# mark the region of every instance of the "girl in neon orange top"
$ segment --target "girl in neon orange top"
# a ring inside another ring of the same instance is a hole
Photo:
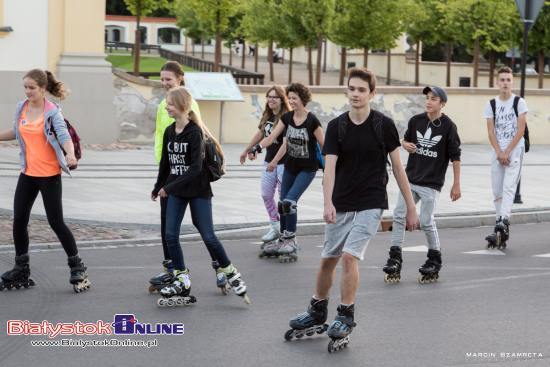
[[[28,225],[31,209],[39,192],[42,196],[49,224],[59,239],[68,257],[68,264],[70,268],[70,282],[77,293],[88,288],[90,284],[84,264],[78,254],[78,250],[73,234],[64,222],[62,206],[62,188],[61,171],[69,172],[68,167],[76,165],[77,161],[74,154],[74,147],[59,107],[45,98],[46,92],[63,100],[66,94],[64,84],[56,80],[52,73],[38,69],[32,69],[23,78],[25,92],[27,99],[19,103],[16,110],[13,129],[0,132],[0,141],[17,139],[21,150],[21,171],[15,191],[13,232],[16,255],[14,268],[1,276],[0,290],[34,286],[34,281],[30,279]]]

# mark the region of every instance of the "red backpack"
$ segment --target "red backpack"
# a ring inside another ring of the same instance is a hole
[[[69,166],[69,169],[72,170],[76,169],[78,166],[78,162],[82,157],[82,150],[80,142],[80,138],[73,125],[66,119],[64,119],[67,129],[72,141],[74,148],[74,153],[77,160],[77,165]],[[57,135],[53,127],[50,119],[50,126],[52,126],[51,130],[52,130],[56,139],[57,139]],[[61,144],[59,145],[66,156],[66,153]]]

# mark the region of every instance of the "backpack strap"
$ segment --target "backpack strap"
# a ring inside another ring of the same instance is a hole
[[[494,98],[490,100],[490,104],[493,114],[493,118],[495,125],[496,123],[496,101]]]
[[[345,137],[347,130],[347,126],[348,122],[346,116],[347,116],[347,112],[339,116],[337,121],[338,127],[338,142],[339,146],[341,146]]]
[[[381,147],[384,157],[385,163],[391,167],[391,163],[388,158],[388,153],[386,149],[384,137],[383,127],[384,123],[384,114],[378,111],[373,110],[374,116],[374,126],[373,126],[379,146]]]
[[[513,107],[516,117],[519,117],[518,109],[518,105],[520,100],[520,97],[515,95],[513,103]]]

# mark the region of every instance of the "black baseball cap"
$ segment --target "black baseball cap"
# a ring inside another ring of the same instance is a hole
[[[439,97],[441,101],[446,103],[447,101],[447,95],[444,89],[440,87],[434,86],[426,86],[423,90],[423,94],[426,95],[430,92],[432,92],[435,96]]]

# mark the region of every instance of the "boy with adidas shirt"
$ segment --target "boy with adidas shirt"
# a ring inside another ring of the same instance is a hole
[[[449,161],[453,164],[454,180],[450,195],[453,202],[461,197],[460,184],[460,139],[457,132],[457,127],[449,117],[441,112],[447,100],[447,95],[441,87],[429,86],[422,91],[426,96],[425,112],[414,116],[410,120],[401,145],[409,154],[406,170],[415,203],[421,200],[420,219],[420,227],[425,233],[428,244],[427,262],[419,269],[421,275],[418,281],[422,283],[436,280],[442,263],[439,238],[434,218],[434,214],[440,192],[444,184]],[[399,282],[402,262],[401,248],[404,241],[405,229],[405,200],[400,194],[393,215],[393,223],[390,256],[386,265],[383,269],[386,274],[385,282]]]
[[[486,237],[490,247],[504,247],[509,235],[509,220],[516,190],[518,184],[525,147],[524,135],[526,127],[526,117],[528,110],[525,100],[512,94],[513,80],[512,70],[508,67],[503,67],[498,70],[497,77],[497,84],[500,92],[498,96],[487,103],[484,110],[484,117],[487,121],[488,134],[490,143],[493,148],[491,174],[492,186],[496,216],[495,232]]]

